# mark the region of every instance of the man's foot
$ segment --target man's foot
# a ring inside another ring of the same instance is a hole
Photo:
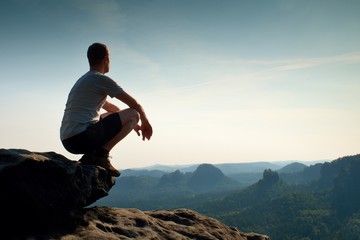
[[[97,155],[93,153],[88,153],[90,154],[84,154],[80,160],[79,161],[81,164],[86,165],[93,165],[100,166],[106,169],[110,175],[117,177],[119,177],[121,173],[116,168],[111,165],[108,155],[98,156]]]
[[[79,161],[81,164],[88,165],[96,165],[95,158],[94,159],[94,154],[88,153],[86,154],[84,154]]]
[[[101,157],[97,157],[97,165],[102,167],[106,169],[109,173],[111,175],[117,177],[119,177],[121,173],[120,172],[119,170],[118,170],[111,164],[109,158],[108,160],[108,156],[103,156]]]

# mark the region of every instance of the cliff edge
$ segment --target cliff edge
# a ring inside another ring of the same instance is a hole
[[[9,239],[60,239],[64,240],[93,239],[210,239],[269,240],[268,236],[252,233],[243,233],[236,229],[225,225],[215,219],[207,217],[188,209],[147,211],[141,211],[137,209],[126,209],[102,207],[85,208],[97,200],[107,195],[110,189],[115,183],[115,179],[108,174],[105,169],[95,166],[85,166],[54,152],[39,153],[21,149],[0,149],[0,206],[1,234]]]

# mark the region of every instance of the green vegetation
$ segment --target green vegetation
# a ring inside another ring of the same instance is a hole
[[[266,168],[263,172],[262,178],[252,185],[241,189],[242,183],[237,184],[218,169],[210,165],[200,165],[194,173],[182,173],[178,171],[164,175],[160,178],[140,176],[136,177],[125,177],[117,183],[118,191],[111,192],[112,199],[116,198],[112,205],[119,207],[135,207],[143,209],[179,208],[183,207],[190,208],[199,212],[218,219],[228,225],[236,227],[243,231],[253,231],[269,235],[274,240],[336,240],[340,239],[353,240],[360,240],[360,155],[340,158],[332,162],[310,166],[293,165],[277,172]]]
[[[314,239],[318,240],[347,239],[360,239],[360,155],[338,159],[330,163],[325,163],[321,169],[320,178],[310,184],[298,185],[291,185],[276,177],[276,173],[269,170],[264,171],[263,179],[242,191],[230,194],[222,199],[206,204],[202,203],[199,207],[193,205],[194,209],[216,218],[228,224],[239,228],[244,231],[254,231],[270,235],[274,239]]]

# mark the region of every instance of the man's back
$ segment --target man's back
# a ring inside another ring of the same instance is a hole
[[[60,136],[61,140],[71,137],[85,130],[91,123],[96,123],[99,119],[99,111],[104,104],[108,95],[113,98],[124,90],[114,81],[110,78],[96,71],[89,71],[80,78],[75,84],[69,93],[60,131]]]

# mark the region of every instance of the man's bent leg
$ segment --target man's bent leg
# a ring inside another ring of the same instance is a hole
[[[140,117],[137,111],[133,109],[129,108],[122,111],[118,112],[121,121],[122,127],[119,133],[104,145],[103,145],[102,149],[97,150],[96,159],[95,161],[97,166],[98,165],[104,167],[110,174],[117,177],[120,176],[120,172],[114,167],[111,164],[108,157],[110,156],[108,154],[112,148],[120,141],[128,135],[134,128],[138,122]],[[103,152],[100,155],[99,152]]]
[[[139,121],[140,117],[138,112],[135,109],[129,108],[118,112],[122,123],[122,128],[120,132],[118,134],[105,144],[104,143],[103,148],[109,152],[113,147],[130,133],[134,128]]]

